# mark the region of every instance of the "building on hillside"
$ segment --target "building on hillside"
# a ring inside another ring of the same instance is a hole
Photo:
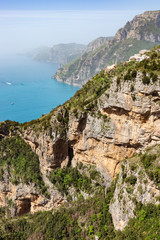
[[[145,54],[149,51],[147,50],[142,50],[140,51],[139,52],[139,53],[134,55],[133,57],[132,55],[129,59],[129,61],[138,61],[139,62],[145,59],[148,59],[150,57]]]
[[[112,70],[113,69],[115,69],[116,65],[117,64],[112,64],[114,65],[108,66],[107,67],[105,70],[105,72],[108,72]]]

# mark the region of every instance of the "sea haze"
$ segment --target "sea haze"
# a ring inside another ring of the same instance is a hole
[[[59,65],[48,63],[37,62],[29,58],[22,56],[8,56],[6,57],[0,57],[0,121],[11,120],[17,121],[22,123],[39,117],[43,114],[47,113],[58,105],[63,104],[67,100],[74,95],[74,93],[80,88],[66,84],[65,83],[57,82],[56,79],[51,79],[51,77],[56,71]]]

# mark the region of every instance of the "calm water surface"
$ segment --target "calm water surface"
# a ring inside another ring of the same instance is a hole
[[[64,83],[57,82],[56,79],[51,79],[51,77],[56,71],[59,65],[47,63],[37,62],[29,58],[22,56],[8,56],[6,57],[0,57],[0,121],[9,120],[14,120],[19,122],[23,122],[38,118],[43,114],[48,112],[57,106],[64,103],[67,100],[74,95],[74,93],[80,88],[68,85]]]

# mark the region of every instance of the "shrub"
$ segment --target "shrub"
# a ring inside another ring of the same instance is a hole
[[[130,183],[131,185],[135,185],[137,181],[137,180],[136,176],[130,175],[132,176],[127,177],[125,180],[126,183]]]
[[[131,85],[131,92],[135,91],[134,90],[134,85]]]
[[[155,73],[152,77],[153,84],[154,83],[157,81],[158,77]]]
[[[132,79],[133,78],[136,78],[137,75],[137,71],[135,70],[133,70],[131,74]]]
[[[147,86],[150,82],[150,78],[147,76],[143,76],[142,80],[143,84],[147,84]]]

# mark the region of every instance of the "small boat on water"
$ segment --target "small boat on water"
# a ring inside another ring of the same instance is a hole
[[[14,105],[14,102],[11,102],[11,105]]]
[[[6,82],[7,85],[11,85],[11,83],[10,82]]]

